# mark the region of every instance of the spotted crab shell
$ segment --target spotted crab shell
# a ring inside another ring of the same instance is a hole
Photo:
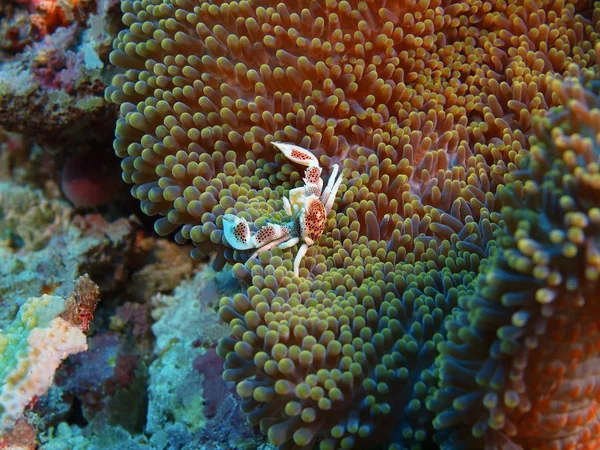
[[[310,195],[305,199],[304,212],[300,219],[300,225],[303,237],[307,237],[315,241],[317,241],[323,232],[325,227],[326,216],[327,216],[325,208],[322,202],[315,195]]]

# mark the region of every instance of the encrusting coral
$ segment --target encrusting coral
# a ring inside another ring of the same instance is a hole
[[[87,349],[86,334],[98,301],[99,288],[85,275],[78,279],[73,291],[68,297],[43,295],[38,298],[32,297],[22,305],[16,318],[0,335],[0,437],[6,432],[11,430],[15,423],[22,415],[26,406],[36,398],[44,394],[51,385],[57,367],[67,356]]]
[[[226,358],[225,379],[235,381],[247,417],[281,448],[357,449],[362,448],[431,448],[434,437],[442,446],[471,437],[470,410],[453,420],[454,379],[447,377],[461,355],[448,350],[457,339],[477,339],[448,325],[479,314],[484,320],[489,311],[468,304],[490,263],[488,259],[505,240],[500,232],[522,213],[503,218],[500,207],[509,205],[505,187],[525,165],[535,117],[566,102],[555,88],[568,75],[591,77],[598,70],[600,3],[595,2],[591,16],[581,1],[432,1],[372,3],[329,0],[291,3],[235,1],[214,4],[200,0],[127,0],[122,3],[126,28],[118,37],[110,60],[127,71],[115,77],[105,96],[121,106],[114,147],[122,160],[123,175],[146,214],[159,215],[155,228],[161,235],[177,231],[177,241],[193,240],[195,257],[218,249],[217,265],[239,261],[232,269],[246,291],[221,301],[221,317],[231,325],[232,337],[222,341],[218,352]],[[303,186],[299,168],[285,161],[270,145],[279,140],[310,150],[328,175],[335,163],[341,166],[344,179],[318,242],[310,247],[295,278],[291,250],[273,249],[247,261],[247,253],[229,248],[223,234],[223,215],[234,214],[259,226],[282,219],[283,199],[291,189]],[[477,363],[487,360],[485,341],[479,348]],[[466,402],[480,395],[474,382]],[[477,427],[476,436],[488,429]]]
[[[8,0],[2,2],[0,17],[0,122],[7,130],[22,133],[38,144],[67,149],[72,155],[75,148],[83,143],[88,144],[92,136],[96,141],[108,133],[107,123],[103,119],[110,110],[102,95],[108,78],[103,59],[107,62],[107,51],[115,35],[112,14],[117,8],[113,0]],[[17,40],[9,51],[14,55],[6,56],[3,51],[12,36]],[[20,19],[11,26],[10,22],[11,10]],[[39,14],[27,14],[26,9],[33,13],[36,9]]]
[[[38,251],[45,247],[56,232],[66,230],[73,211],[68,204],[59,200],[47,200],[41,192],[6,182],[0,182],[0,245],[12,248]]]

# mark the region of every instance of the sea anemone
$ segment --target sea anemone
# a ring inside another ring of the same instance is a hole
[[[429,1],[372,3],[329,0],[292,3],[237,1],[216,4],[200,0],[123,0],[125,30],[118,36],[110,61],[127,71],[115,77],[105,96],[121,106],[114,148],[122,160],[123,176],[146,214],[162,216],[156,221],[156,231],[163,235],[177,230],[177,241],[193,240],[195,256],[218,250],[217,267],[229,261],[246,292],[221,300],[221,317],[232,325],[232,337],[221,342],[218,353],[227,359],[225,377],[236,382],[247,418],[283,448],[359,448],[429,448],[448,398],[434,397],[442,373],[433,362],[449,334],[443,322],[469,306],[459,299],[471,294],[480,267],[498,245],[494,237],[506,226],[500,209],[508,201],[498,195],[527,157],[534,118],[565,102],[553,86],[569,75],[592,76],[599,57],[593,46],[600,29],[600,3],[595,3],[593,15],[579,15],[585,5],[582,1],[472,2]],[[312,151],[324,169],[324,179],[333,163],[342,166],[345,179],[319,241],[309,249],[297,277],[292,274],[292,251],[275,249],[247,262],[245,253],[231,249],[223,238],[222,215],[235,214],[257,225],[281,219],[282,197],[302,183],[301,168],[283,160],[271,146],[274,141],[290,142]]]
[[[600,446],[600,423],[597,412],[600,403],[600,388],[596,380],[600,373],[600,306],[598,299],[600,264],[599,235],[600,231],[599,174],[600,143],[597,138],[600,132],[600,96],[585,88],[575,79],[552,83],[553,94],[565,104],[546,117],[533,119],[535,134],[530,153],[499,195],[505,205],[502,209],[506,227],[497,249],[475,281],[473,292],[462,299],[465,310],[457,310],[446,324],[448,340],[438,346],[441,352],[438,362],[441,389],[428,400],[428,406],[439,413],[434,422],[443,449],[482,448],[482,441],[490,448],[525,448],[548,449],[566,448],[591,449]]]

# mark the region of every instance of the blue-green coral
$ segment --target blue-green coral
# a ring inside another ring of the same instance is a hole
[[[282,161],[270,147],[274,140],[294,143],[312,151],[324,167],[340,162],[346,179],[318,244],[309,249],[298,278],[292,276],[292,251],[276,250],[233,268],[246,292],[222,301],[221,316],[232,325],[233,338],[222,341],[219,351],[226,359],[226,378],[236,381],[248,418],[281,447],[311,448],[318,441],[322,448],[431,448],[433,438],[444,441],[442,414],[453,403],[452,388],[438,381],[453,360],[433,364],[442,343],[456,331],[445,321],[463,320],[479,269],[499,243],[494,239],[506,225],[500,212],[502,188],[527,158],[532,119],[564,101],[552,91],[553,82],[599,63],[592,43],[598,39],[600,3],[595,4],[590,18],[578,14],[584,7],[577,1],[454,2],[437,0],[380,6],[365,2],[303,1],[291,4],[250,0],[216,3],[200,0],[126,0],[122,4],[127,29],[120,34],[110,60],[128,71],[116,77],[106,96],[122,108],[114,147],[123,160],[124,177],[147,214],[160,215],[156,228],[162,235],[178,229],[177,240],[191,239],[196,245],[195,255],[218,249],[220,263],[244,261],[245,255],[228,248],[222,234],[222,215],[231,212],[254,222],[283,209],[281,199],[291,187],[302,185],[300,169]]]

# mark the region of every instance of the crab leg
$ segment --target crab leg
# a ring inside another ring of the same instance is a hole
[[[281,243],[279,246],[279,248],[284,249],[292,247],[298,243],[300,239],[297,237],[293,237],[295,238],[291,238],[289,241]]]
[[[334,184],[328,196],[324,205],[325,206],[325,210],[327,214],[330,212],[334,202],[338,190],[343,180],[343,172],[340,172],[337,179]]]
[[[289,236],[284,236],[269,242],[262,246],[256,249],[248,259],[250,259],[255,258],[258,254],[271,249],[284,242],[289,239]]]
[[[296,256],[294,260],[294,266],[293,264],[294,274],[299,277],[299,266],[302,259],[306,254],[308,249],[308,244],[304,243],[300,247]]]

